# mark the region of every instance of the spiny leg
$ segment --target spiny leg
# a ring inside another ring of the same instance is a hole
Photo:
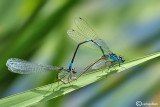
[[[107,67],[107,62],[111,62],[112,63],[114,61],[105,61],[105,67]]]
[[[67,76],[63,74],[62,76],[64,76],[62,78],[58,78],[59,80],[65,84],[67,83],[62,80],[65,76],[66,77]],[[58,84],[59,86],[59,82],[58,80]]]
[[[71,80],[70,82],[71,78],[70,75],[72,74],[69,74],[68,78],[68,82],[70,86],[71,84],[70,85]]]
[[[116,70],[114,66],[116,62],[115,61],[111,61],[111,66],[110,64],[109,69],[112,67]]]

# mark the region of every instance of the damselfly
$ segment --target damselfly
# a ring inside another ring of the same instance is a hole
[[[109,67],[113,66],[118,63],[119,63],[119,67],[121,62],[124,63],[125,61],[123,57],[121,56],[119,56],[119,57],[110,50],[107,45],[103,40],[99,38],[95,31],[90,27],[86,21],[79,17],[78,17],[76,18],[75,19],[75,23],[78,29],[78,31],[77,31],[74,29],[68,30],[67,32],[70,38],[71,38],[77,42],[79,43],[74,53],[73,57],[69,66],[69,70],[72,70],[73,66],[73,63],[77,52],[79,47],[80,47],[80,45],[84,44],[86,46],[90,47],[94,47],[98,46],[101,51],[103,55],[102,57],[98,59],[98,61],[92,65],[91,63],[93,69],[97,69],[101,67],[104,62],[106,66],[107,63],[111,63],[109,65]],[[81,72],[79,76],[78,74],[78,77],[83,74]],[[87,43],[90,42],[92,43]],[[91,67],[90,65],[89,67]]]
[[[71,82],[69,81],[73,81],[72,80],[73,75],[77,72],[75,71],[77,70],[73,69],[70,71],[69,69],[62,67],[57,67],[50,65],[37,64],[32,62],[27,61],[20,59],[14,58],[10,58],[12,59],[8,59],[6,65],[10,71],[14,73],[25,74],[35,73],[51,71],[58,71],[57,76],[58,80],[62,81],[65,84]]]

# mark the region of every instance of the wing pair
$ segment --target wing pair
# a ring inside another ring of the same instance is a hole
[[[96,33],[89,25],[86,21],[79,17],[75,18],[75,23],[78,29],[77,32],[75,29],[71,29],[67,31],[68,34],[70,38],[71,38],[78,43],[88,40],[92,39],[93,40],[102,46],[103,50],[105,50],[106,55],[107,54],[112,53],[105,42],[101,39],[100,39]],[[88,47],[94,48],[98,48],[94,45],[96,44],[90,43],[85,43],[84,45]]]

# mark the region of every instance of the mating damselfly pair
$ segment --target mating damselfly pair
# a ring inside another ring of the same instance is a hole
[[[34,63],[19,59],[15,58],[8,59],[6,65],[11,72],[22,74],[26,74],[40,72],[54,71],[58,71],[57,76],[57,78],[65,84],[77,79],[89,69],[91,68],[94,69],[100,69],[102,64],[108,65],[105,67],[109,67],[114,66],[114,65],[119,63],[119,67],[121,62],[124,63],[125,61],[123,57],[121,56],[117,57],[117,55],[112,52],[108,47],[104,41],[98,37],[98,36],[94,31],[88,24],[85,20],[79,17],[76,18],[75,19],[75,23],[78,29],[77,31],[73,29],[67,31],[68,34],[70,38],[71,38],[77,42],[78,42],[78,45],[74,53],[73,57],[69,66],[69,68],[60,67],[56,67],[51,65],[47,65],[39,64]],[[77,72],[73,67],[74,60],[77,52],[79,48],[82,44],[89,47],[99,48],[102,53],[102,56],[92,63],[85,68],[81,73],[76,76],[75,75]]]

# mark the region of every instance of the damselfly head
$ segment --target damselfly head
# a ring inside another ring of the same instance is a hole
[[[123,63],[125,62],[125,58],[124,60],[123,56],[119,56],[119,61]]]

